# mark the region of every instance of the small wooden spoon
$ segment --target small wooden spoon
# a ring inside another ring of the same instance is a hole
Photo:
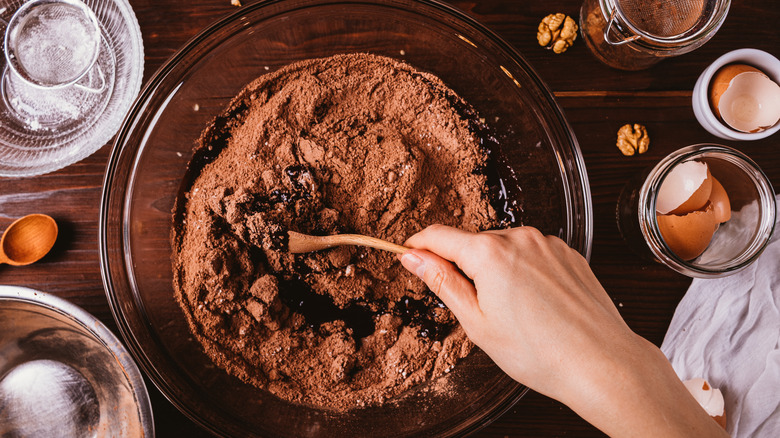
[[[15,266],[27,265],[39,260],[48,253],[56,241],[58,230],[56,222],[49,216],[42,214],[32,214],[18,219],[11,224],[0,239],[0,264],[5,263]]]
[[[353,234],[343,234],[323,236],[314,236],[288,231],[289,240],[288,247],[290,253],[302,253],[316,251],[337,246],[350,245],[359,245],[392,252],[398,254],[406,252],[409,248],[380,239],[363,235]]]

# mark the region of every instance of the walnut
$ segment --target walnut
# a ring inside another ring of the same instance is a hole
[[[552,49],[554,53],[559,54],[567,50],[574,42],[577,36],[578,26],[572,18],[561,13],[547,15],[540,23],[538,27],[537,40],[541,46],[545,46]]]
[[[647,151],[650,141],[647,131],[645,126],[638,124],[626,124],[619,129],[617,136],[617,146],[624,155],[629,156],[633,155],[637,152],[641,154]]]

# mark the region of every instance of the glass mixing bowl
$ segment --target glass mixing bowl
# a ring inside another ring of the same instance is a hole
[[[357,409],[341,413],[288,403],[231,376],[213,365],[191,333],[173,295],[170,240],[173,208],[197,139],[204,128],[250,80],[295,61],[341,53],[366,52],[402,59],[417,68],[434,73],[476,108],[498,138],[501,179],[509,181],[508,196],[522,208],[522,222],[559,237],[588,258],[592,239],[592,209],[585,167],[576,139],[546,86],[521,56],[492,32],[454,8],[435,1],[391,0],[370,1],[290,0],[260,2],[243,8],[203,31],[170,59],[149,81],[117,136],[105,178],[100,221],[101,264],[106,291],[117,324],[137,362],[159,388],[182,412],[213,433],[225,436],[462,436],[483,426],[513,405],[527,389],[502,373],[482,351],[476,351],[441,379],[455,391],[437,392],[432,383],[415,388],[386,406]]]

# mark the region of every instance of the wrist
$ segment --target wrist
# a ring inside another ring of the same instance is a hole
[[[586,420],[612,437],[710,437],[727,436],[724,431],[696,402],[679,379],[665,356],[655,345],[632,333],[621,348],[612,352],[605,352],[583,370],[576,391],[571,393],[569,401],[561,400]]]

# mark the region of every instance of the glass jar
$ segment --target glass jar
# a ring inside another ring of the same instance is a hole
[[[726,17],[730,4],[730,0],[677,0],[671,2],[667,0],[585,0],[580,11],[580,26],[583,38],[594,56],[602,62],[611,67],[624,70],[640,70],[648,68],[665,58],[676,56],[692,51],[707,42],[721,26]]]
[[[699,144],[685,147],[665,157],[654,167],[636,177],[626,185],[618,200],[617,213],[618,227],[623,238],[630,247],[638,253],[663,264],[678,272],[691,277],[713,278],[730,275],[746,267],[756,260],[770,240],[777,215],[775,193],[767,177],[751,159],[735,149],[715,144]],[[683,260],[674,253],[665,242],[659,230],[656,209],[656,202],[660,187],[673,168],[681,163],[693,160],[706,163],[713,177],[721,183],[729,197],[731,205],[731,219],[718,227],[709,245],[701,255],[692,260]]]

